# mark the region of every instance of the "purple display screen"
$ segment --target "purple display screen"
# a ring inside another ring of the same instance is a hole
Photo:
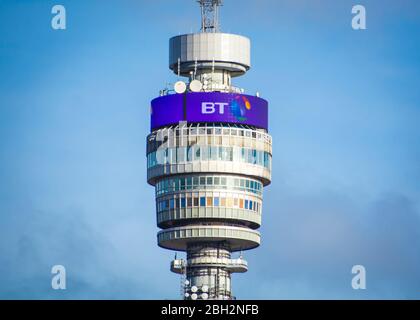
[[[216,122],[242,124],[250,125],[260,128],[268,129],[268,103],[266,100],[253,96],[241,94],[211,92],[209,93],[196,93],[174,94],[163,96],[152,100],[151,107],[151,129],[153,130],[164,126],[177,124],[181,121],[185,121],[189,123],[206,122]]]

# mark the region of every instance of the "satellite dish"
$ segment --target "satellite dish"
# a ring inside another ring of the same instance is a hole
[[[189,87],[192,92],[200,92],[202,89],[202,83],[198,80],[194,80],[190,82]]]
[[[191,289],[192,292],[197,292],[198,289],[197,286],[192,286]]]
[[[201,289],[203,293],[204,292],[208,292],[208,288],[209,289],[207,285],[203,285]]]
[[[206,293],[202,293],[201,297],[203,300],[207,300],[208,298],[208,294]]]
[[[193,300],[197,300],[198,297],[196,293],[194,293],[191,295],[191,299]]]
[[[185,280],[185,285],[189,285],[190,284],[189,280]]]
[[[183,295],[187,298],[190,296],[188,292]]]
[[[176,93],[180,94],[185,92],[187,88],[186,83],[182,81],[177,81],[174,86],[174,89]]]

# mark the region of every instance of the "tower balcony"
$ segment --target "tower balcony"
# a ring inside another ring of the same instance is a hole
[[[190,225],[190,226],[171,228],[160,231],[157,236],[158,244],[160,247],[177,251],[186,251],[188,247],[189,243],[212,242],[226,242],[232,252],[252,249],[258,247],[260,243],[260,233],[257,231],[242,227],[222,225],[205,226],[201,225]]]

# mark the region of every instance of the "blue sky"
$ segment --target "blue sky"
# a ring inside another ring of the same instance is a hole
[[[252,70],[235,83],[251,93],[258,91],[270,102],[270,132],[274,140],[273,183],[265,190],[261,247],[244,254],[250,265],[248,274],[232,276],[234,293],[240,299],[327,299],[420,298],[420,57],[420,5],[418,1],[382,1],[226,0],[222,10],[222,31],[246,35],[252,39]],[[0,298],[55,299],[142,299],[179,298],[179,277],[168,270],[173,253],[157,247],[153,188],[146,184],[145,140],[149,127],[149,103],[165,85],[175,79],[168,69],[168,37],[199,30],[199,9],[195,1],[89,0],[56,1],[39,0],[0,1]],[[367,8],[367,31],[354,31],[351,27],[351,6],[361,3]],[[51,7],[61,3],[67,8],[67,30],[58,32],[51,28]],[[67,291],[51,290],[51,266],[63,264],[67,271]],[[351,267],[357,264],[365,265],[367,272],[367,290],[351,289]]]

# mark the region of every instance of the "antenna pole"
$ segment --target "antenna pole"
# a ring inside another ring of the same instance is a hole
[[[200,4],[201,10],[201,19],[202,17],[201,26],[201,31],[204,32],[215,32],[213,33],[219,32],[219,8],[222,4],[222,0],[196,0]]]

